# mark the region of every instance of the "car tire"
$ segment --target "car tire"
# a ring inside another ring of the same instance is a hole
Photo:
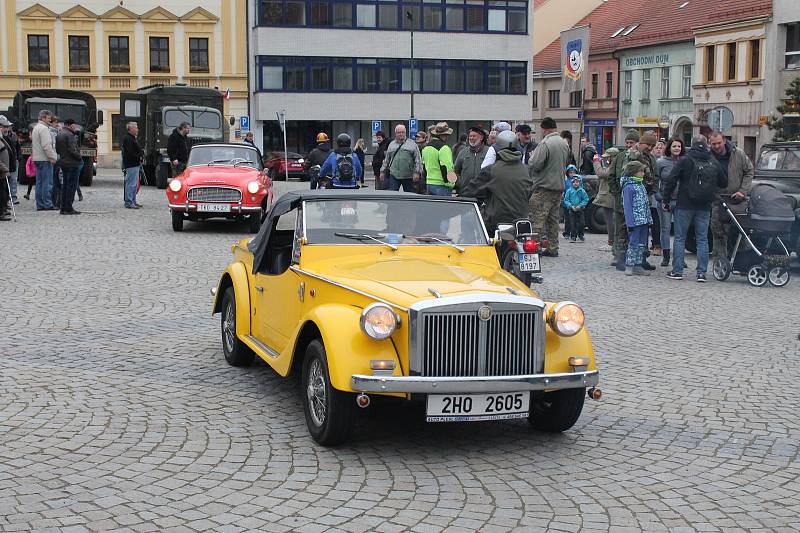
[[[80,186],[90,187],[92,184],[94,175],[93,168],[93,164],[91,161],[87,164],[84,159],[84,166],[81,171],[79,178],[79,182]]]
[[[259,232],[261,225],[261,218],[263,213],[256,213],[248,216],[247,220],[249,228],[249,232],[254,234]]]
[[[549,433],[559,433],[570,429],[577,421],[580,416],[586,395],[585,387],[575,389],[566,389],[545,393],[531,398],[529,421],[532,427],[537,430]]]
[[[173,231],[177,232],[181,232],[183,229],[184,221],[184,217],[183,213],[171,211],[172,227]]]
[[[594,233],[602,234],[607,233],[607,228],[602,209],[593,204],[589,206],[587,214],[587,224],[590,231]]]
[[[158,167],[155,180],[155,184],[158,189],[166,189],[170,176],[170,171],[167,165],[161,163]]]
[[[502,258],[502,265],[503,269],[512,274],[523,282],[529,288],[531,284],[531,278],[532,276],[530,272],[521,272],[518,267],[518,265],[514,259],[514,255],[515,251],[511,249],[506,249]]]
[[[236,308],[235,293],[233,287],[227,287],[224,293],[222,302],[221,325],[221,332],[224,357],[229,365],[239,367],[244,367],[249,366],[253,361],[255,353],[236,336]]]
[[[328,369],[326,352],[321,340],[316,339],[308,345],[302,367],[301,388],[303,406],[308,430],[315,442],[323,446],[334,446],[343,443],[349,439],[353,429],[355,418],[355,402],[352,394],[336,390],[332,386]]]

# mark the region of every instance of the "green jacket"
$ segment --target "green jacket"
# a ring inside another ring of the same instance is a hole
[[[446,179],[447,171],[454,171],[454,165],[451,148],[440,139],[436,137],[434,137],[422,151],[422,160],[426,174],[426,183],[430,185],[443,185],[453,187]]]
[[[538,145],[531,156],[528,163],[530,174],[533,180],[533,188],[555,191],[563,191],[565,171],[570,152],[569,146],[557,131],[547,135]]]
[[[460,195],[469,182],[479,175],[481,171],[481,165],[489,149],[486,144],[480,144],[476,152],[471,146],[467,146],[460,150],[456,158],[454,165],[454,169],[458,177],[455,188]]]
[[[645,185],[649,194],[659,191],[660,181],[660,174],[655,157],[640,150],[637,145],[629,149],[621,148],[619,154],[613,164],[609,169],[608,180],[610,193],[616,197],[621,197],[622,189],[620,185],[620,180],[623,175],[623,170],[626,164],[631,161],[639,161],[644,164],[647,168],[645,172]]]
[[[495,163],[483,169],[478,176],[470,181],[463,191],[462,196],[477,198],[486,204],[484,215],[488,231],[493,234],[499,223],[512,223],[517,220],[528,216],[529,208],[529,200],[533,187],[533,181],[526,166],[522,162],[522,154],[513,148],[506,148],[497,152],[497,159]]]

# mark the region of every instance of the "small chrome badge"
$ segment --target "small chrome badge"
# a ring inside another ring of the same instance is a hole
[[[492,314],[492,308],[486,305],[482,306],[478,309],[478,315],[479,319],[483,321],[487,321],[491,318]]]

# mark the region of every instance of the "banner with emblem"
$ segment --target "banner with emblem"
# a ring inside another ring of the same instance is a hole
[[[590,26],[586,25],[561,32],[561,50],[562,84],[563,91],[570,93],[578,91],[583,91],[585,87],[585,74],[588,61],[590,33]]]

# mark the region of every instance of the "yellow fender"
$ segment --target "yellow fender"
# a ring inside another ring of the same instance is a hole
[[[304,319],[303,324],[309,319],[316,324],[321,333],[326,352],[331,382],[334,388],[341,391],[354,392],[351,386],[351,375],[356,374],[371,375],[370,359],[395,360],[394,376],[403,376],[399,357],[391,339],[379,341],[372,339],[362,332],[359,322],[362,309],[357,307],[333,304],[314,307]],[[406,335],[405,322],[398,330],[397,334]],[[404,393],[395,395],[405,397]]]
[[[545,359],[545,365],[544,369],[545,373],[564,373],[573,371],[568,362],[569,357],[574,356],[588,357],[591,359],[587,370],[596,370],[595,356],[590,338],[586,328],[582,329],[579,333],[571,337],[567,337],[561,336],[556,333],[548,326],[546,330]]]
[[[222,299],[224,295],[224,290],[226,277],[230,278],[234,291],[236,303],[236,334],[240,338],[251,334],[251,324],[250,315],[251,311],[249,289],[249,283],[247,275],[246,266],[240,262],[229,264],[225,270],[218,283],[212,308],[212,315],[221,311]]]

